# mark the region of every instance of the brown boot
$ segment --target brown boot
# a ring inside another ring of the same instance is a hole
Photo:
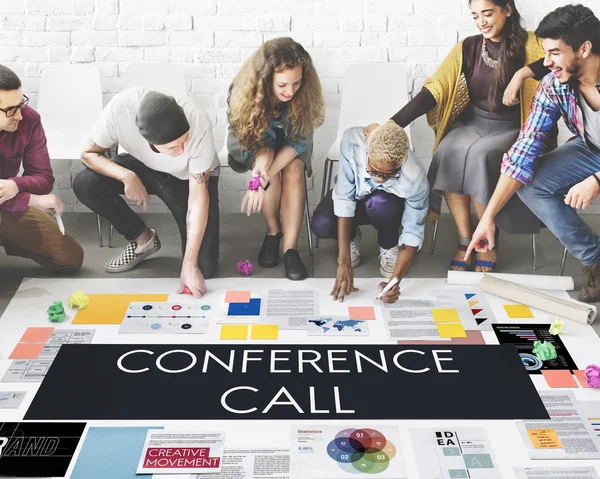
[[[600,301],[600,262],[590,266],[585,266],[583,270],[586,276],[587,283],[581,290],[577,300],[588,303],[592,303]]]

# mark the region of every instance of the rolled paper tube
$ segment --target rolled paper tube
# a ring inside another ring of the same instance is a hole
[[[448,271],[447,278],[447,283],[454,285],[476,286],[484,278],[484,274],[535,289],[549,290],[572,291],[574,288],[574,281],[572,277],[562,276],[524,275],[517,274],[497,273],[467,272],[455,271]]]
[[[539,291],[486,274],[479,284],[479,288],[485,292],[522,304],[577,322],[584,324],[591,324],[596,318],[597,310],[594,305],[572,300],[557,298],[543,292]]]

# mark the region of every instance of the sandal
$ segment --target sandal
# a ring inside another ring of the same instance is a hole
[[[491,271],[482,271],[480,272],[489,273],[494,272],[497,262],[493,261],[489,261],[476,259],[475,263],[475,267],[485,268],[489,268]],[[496,227],[494,237],[495,241],[495,245],[493,250],[497,250],[498,246],[499,238],[499,228]]]
[[[451,269],[455,271],[472,271],[472,265],[463,261],[452,259],[450,263]],[[459,238],[458,250],[466,252],[471,241],[471,238]],[[455,269],[452,267],[463,268],[461,269]]]

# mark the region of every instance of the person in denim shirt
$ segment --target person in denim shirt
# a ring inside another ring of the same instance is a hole
[[[324,101],[319,80],[310,56],[302,46],[290,38],[284,37],[267,41],[249,58],[233,81],[229,91],[227,112],[229,125],[227,142],[229,166],[236,172],[252,171],[253,180],[249,183],[248,190],[242,201],[242,212],[247,207],[248,215],[259,210],[265,219],[267,230],[258,257],[259,266],[268,268],[275,267],[279,262],[280,242],[282,238],[286,277],[291,280],[301,280],[307,278],[307,271],[297,251],[297,244],[304,213],[305,196],[304,171],[310,176],[313,172],[311,166],[313,130],[324,121]]]
[[[380,273],[386,280],[397,276],[401,280],[407,272],[424,240],[425,219],[429,205],[429,184],[423,167],[414,153],[410,149],[409,140],[405,130],[390,121],[373,129],[369,126],[369,135],[367,139],[364,127],[356,127],[346,130],[342,138],[338,170],[334,187],[316,208],[311,223],[313,232],[320,238],[337,238],[339,247],[338,268],[335,284],[331,294],[337,300],[343,301],[345,296],[356,290],[353,283],[353,268],[359,264],[360,258],[359,244],[360,234],[359,225],[372,224],[377,231],[380,250]],[[385,302],[395,302],[400,295],[399,282],[381,298]],[[382,282],[379,286],[380,292],[387,283]]]
[[[600,301],[600,239],[578,215],[576,210],[586,208],[600,193],[600,21],[589,8],[582,5],[566,5],[548,14],[541,22],[536,31],[546,52],[545,64],[553,71],[540,82],[527,122],[523,125],[519,138],[504,157],[499,182],[467,250],[467,255],[474,249],[479,251],[494,249],[495,215],[515,192],[530,209],[583,265],[587,283],[579,293],[579,300],[587,302]],[[550,153],[542,155],[546,138],[562,116],[574,137]]]

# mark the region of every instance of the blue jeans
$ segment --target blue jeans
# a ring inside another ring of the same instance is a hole
[[[590,266],[600,261],[600,244],[599,237],[593,233],[591,229],[577,214],[577,210],[565,204],[564,199],[571,187],[587,178],[593,174],[600,171],[600,152],[596,150],[590,150],[582,138],[577,138],[540,157],[534,177],[530,184],[519,189],[518,194],[521,199],[530,209],[548,228],[552,232],[574,257],[581,261],[584,266]]]

